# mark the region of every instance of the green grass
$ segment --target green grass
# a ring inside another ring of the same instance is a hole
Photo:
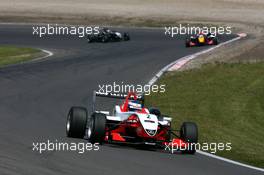
[[[173,119],[173,127],[179,128],[182,121],[193,121],[197,123],[199,128],[199,142],[232,142],[232,147],[231,151],[219,151],[216,154],[221,156],[260,167],[264,167],[264,63],[250,64],[244,64],[219,64],[213,65],[209,64],[204,66],[200,69],[196,69],[187,71],[171,73],[164,76],[159,82],[161,84],[166,84],[166,93],[161,94],[156,93],[146,98],[147,105],[159,107],[162,113],[170,115]]]
[[[11,46],[0,46],[0,67],[5,66],[11,64],[19,63],[31,60],[37,57],[38,57],[43,54],[39,49],[28,48],[24,48]]]

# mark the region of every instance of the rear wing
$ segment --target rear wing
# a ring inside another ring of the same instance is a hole
[[[93,93],[93,99],[92,110],[94,113],[95,109],[96,97],[103,97],[107,98],[120,99],[127,99],[128,97],[128,100],[134,100],[134,95],[132,98],[131,96],[129,97],[127,96],[131,93],[126,94],[110,93],[102,93],[95,91]],[[144,94],[140,94],[142,95],[136,95],[137,100],[140,101],[143,106],[144,106],[144,102],[145,102],[144,98]]]

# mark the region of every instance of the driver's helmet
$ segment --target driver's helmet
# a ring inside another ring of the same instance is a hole
[[[142,104],[137,100],[132,100],[128,102],[128,111],[137,111],[142,109]]]
[[[111,30],[107,28],[103,28],[102,31],[104,31],[106,33],[110,33],[111,31]]]
[[[107,28],[103,28],[100,30],[104,33],[108,33],[109,29]]]
[[[200,33],[198,36],[198,42],[200,43],[204,43],[205,41],[205,37],[203,33]]]

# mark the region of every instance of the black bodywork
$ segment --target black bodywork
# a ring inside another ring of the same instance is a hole
[[[125,41],[131,40],[130,39],[130,38],[129,34],[125,32],[125,33],[118,32],[116,31],[112,31],[108,29],[104,28],[98,31],[100,32],[97,34],[91,34],[87,36],[87,41],[88,43],[95,42],[100,42],[104,43],[108,42]]]

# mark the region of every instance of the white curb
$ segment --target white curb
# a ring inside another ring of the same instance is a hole
[[[41,49],[40,48],[41,51],[47,54],[47,55],[41,57],[31,60],[31,62],[37,61],[43,59],[54,55],[53,52],[47,50]]]
[[[230,163],[244,167],[252,169],[259,171],[260,171],[264,172],[264,169],[262,168],[260,168],[249,165],[235,161],[225,158],[212,154],[198,150],[196,152],[205,156],[206,156],[216,159],[224,161]]]
[[[41,50],[43,52],[47,54],[47,55],[40,57],[27,61],[25,61],[18,63],[6,65],[0,68],[1,69],[15,66],[24,64],[29,63],[33,63],[43,59],[54,55],[51,51],[46,50],[42,49],[38,49]]]
[[[179,69],[185,65],[188,62],[192,60],[198,56],[209,52],[215,49],[230,43],[238,40],[247,36],[247,34],[245,33],[236,34],[239,36],[237,37],[232,39],[225,42],[219,44],[215,46],[205,50],[198,52],[194,54],[188,55],[179,59],[176,60],[166,66],[159,71],[148,83],[150,85],[154,84],[165,72],[170,71],[175,71]]]

